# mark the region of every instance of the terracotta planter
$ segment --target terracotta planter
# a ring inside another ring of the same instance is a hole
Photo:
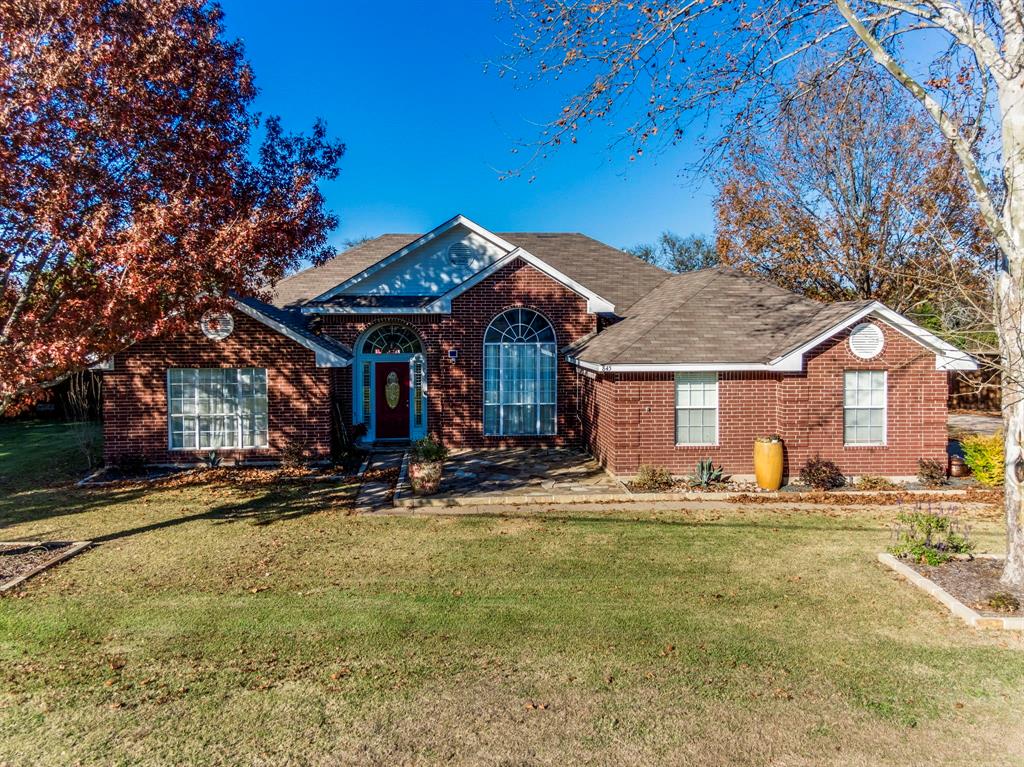
[[[754,441],[754,462],[756,483],[762,489],[770,491],[778,490],[781,486],[783,473],[783,442]]]
[[[955,477],[965,477],[969,475],[971,471],[962,458],[958,456],[953,456],[950,461],[950,476]]]
[[[436,461],[432,462],[410,462],[408,470],[410,483],[414,493],[418,495],[427,495],[437,492],[442,477],[443,461]]]

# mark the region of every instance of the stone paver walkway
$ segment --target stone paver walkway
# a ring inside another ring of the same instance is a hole
[[[594,459],[584,452],[568,448],[512,448],[508,449],[454,451],[446,462],[439,492],[433,498],[467,495],[528,497],[532,496],[614,494],[628,495],[621,485],[608,475]]]
[[[398,478],[397,473],[403,462],[403,452],[399,451],[372,453],[366,473],[367,477],[361,484],[356,498],[355,509],[357,513],[366,513],[378,511],[392,506],[392,497]]]

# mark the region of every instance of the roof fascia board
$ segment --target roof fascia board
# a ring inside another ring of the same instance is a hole
[[[414,250],[444,234],[455,227],[461,225],[492,243],[507,252],[513,250],[515,246],[460,214],[448,220],[416,240],[391,254],[324,293],[312,299],[313,303],[329,300],[353,285],[361,281],[407,255]]]
[[[300,310],[302,314],[313,315],[394,315],[403,314],[414,315],[447,313],[451,309],[442,309],[436,301],[423,307],[354,307],[332,306],[303,306]]]
[[[782,368],[765,363],[618,363],[602,364],[589,362],[573,357],[566,357],[569,363],[584,369],[596,372],[686,372],[773,371],[789,372],[789,368]]]
[[[235,300],[234,303],[237,309],[253,319],[258,321],[315,353],[317,367],[346,367],[352,364],[351,358],[347,359],[334,351],[326,348],[250,306],[241,301]]]

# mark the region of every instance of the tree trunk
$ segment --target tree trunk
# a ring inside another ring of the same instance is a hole
[[[1002,398],[1005,456],[1005,505],[1007,529],[1007,555],[1001,582],[1009,586],[1024,587],[1024,486],[1017,481],[1015,467],[1018,456],[1022,456],[1022,440],[1024,436],[1024,392],[1021,385],[1024,374],[1024,358],[1021,353],[1022,290],[1019,276],[1015,280],[1009,273],[1002,273],[999,282],[999,331],[1002,354]]]
[[[1000,110],[1003,116],[1002,137],[1006,194],[1001,218],[1011,247],[1007,253],[1004,247],[1005,269],[999,276],[997,287],[998,327],[1002,358],[1004,436],[1005,440],[1005,507],[1007,523],[1007,557],[1001,581],[1009,586],[1024,587],[1024,483],[1017,481],[1015,465],[1019,458],[1024,460],[1024,359],[1024,342],[1022,338],[1022,320],[1024,311],[1024,74],[1018,74],[1014,80],[1000,83]]]

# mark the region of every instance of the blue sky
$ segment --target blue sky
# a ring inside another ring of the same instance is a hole
[[[534,181],[525,176],[502,181],[497,171],[517,164],[516,143],[537,136],[536,124],[556,114],[564,94],[546,84],[528,88],[484,70],[486,61],[499,58],[511,37],[490,0],[395,2],[223,0],[228,34],[243,39],[261,91],[256,108],[267,114],[280,114],[289,130],[306,130],[317,116],[326,119],[330,132],[348,145],[339,180],[323,187],[330,206],[342,219],[333,241],[386,232],[424,232],[458,212],[495,231],[581,231],[618,247],[652,240],[666,228],[682,234],[712,232],[711,186],[679,175],[694,151],[681,147],[631,163],[623,148],[609,148],[617,129],[603,126],[533,167]]]

